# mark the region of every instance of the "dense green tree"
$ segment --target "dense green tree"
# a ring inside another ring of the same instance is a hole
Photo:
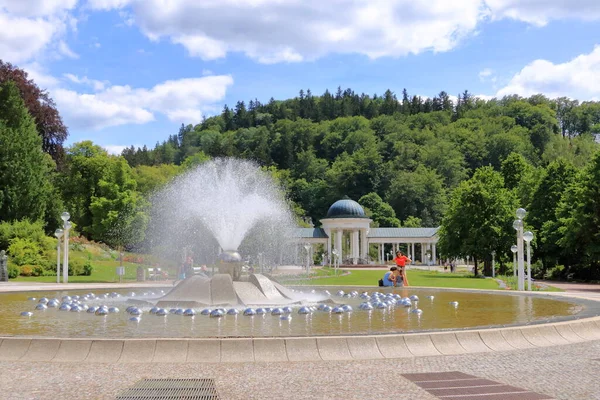
[[[563,254],[570,258],[569,265],[577,267],[576,272],[579,277],[586,279],[600,279],[600,151],[595,153],[590,163],[573,181],[567,190],[557,211],[558,223],[558,232],[560,236],[557,243],[563,250]]]
[[[488,167],[482,167],[476,171],[472,178],[461,183],[452,194],[448,209],[443,219],[439,232],[440,240],[438,244],[440,253],[450,257],[472,257],[475,262],[475,273],[477,274],[478,261],[491,261],[491,252],[494,251],[498,254],[506,254],[514,239],[514,230],[512,226],[516,204],[516,195],[511,191],[506,189],[501,174]]]
[[[97,184],[97,189],[94,196],[92,196],[89,209],[93,220],[91,226],[86,227],[89,234],[93,239],[107,243],[114,246],[130,248],[143,240],[148,220],[145,210],[147,203],[144,199],[136,190],[136,183],[131,176],[131,170],[124,158],[114,158],[110,163],[104,176]]]
[[[374,226],[385,227],[399,227],[400,223],[392,207],[387,203],[375,192],[373,192],[361,197],[358,201],[359,203],[370,211],[370,217],[376,225]]]
[[[44,220],[54,192],[51,181],[51,172],[54,166],[51,158],[42,151],[42,139],[37,132],[35,122],[28,111],[16,85],[11,82],[0,83],[0,221],[14,221],[27,218],[33,221]]]
[[[136,182],[137,190],[142,194],[149,194],[165,185],[182,170],[181,168],[172,164],[162,164],[164,165],[150,166],[141,165],[132,169],[132,177]],[[204,153],[198,153],[194,156],[189,159],[194,158],[198,155]]]
[[[538,258],[543,260],[544,269],[556,265],[557,261],[561,258],[561,252],[556,242],[553,225],[555,224],[558,206],[563,195],[574,179],[576,174],[576,169],[568,162],[561,158],[549,164],[546,168],[532,196],[531,202],[528,208],[527,221],[532,227],[534,232],[538,237],[536,243],[538,244],[534,255]],[[550,231],[542,231],[545,224]]]
[[[64,156],[63,143],[67,139],[68,133],[67,127],[65,126],[53,100],[49,95],[47,91],[40,88],[33,80],[29,79],[27,72],[1,60],[0,61],[0,83],[13,82],[17,87],[26,107],[36,126],[37,132],[42,139],[42,149],[46,152],[51,155],[55,162],[60,165]]]
[[[433,170],[420,165],[414,172],[401,171],[394,174],[392,181],[385,198],[388,203],[392,206],[398,217],[401,221],[405,221],[409,216],[420,218],[424,226],[436,226],[440,223],[445,209],[446,201],[446,191],[443,184],[443,179]]]

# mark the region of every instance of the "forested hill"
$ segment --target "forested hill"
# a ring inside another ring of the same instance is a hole
[[[123,151],[123,156],[133,168],[139,189],[145,191],[153,189],[156,184],[177,173],[179,166],[188,167],[211,157],[232,156],[253,159],[271,170],[282,183],[298,207],[296,211],[316,221],[324,216],[330,204],[345,195],[360,201],[368,207],[382,226],[405,225],[439,226],[451,192],[462,181],[471,177],[477,168],[488,165],[499,171],[515,160],[526,162],[531,177],[522,177],[529,186],[520,192],[524,204],[530,201],[534,180],[550,162],[560,157],[577,167],[583,167],[598,148],[593,138],[600,132],[600,102],[577,102],[565,98],[551,99],[538,95],[527,98],[514,96],[486,101],[472,96],[466,91],[453,101],[445,91],[429,99],[409,95],[405,89],[400,99],[388,89],[383,96],[370,96],[339,88],[334,95],[327,91],[321,96],[313,96],[309,89],[293,99],[281,101],[270,100],[266,105],[252,99],[247,105],[240,100],[233,109],[225,106],[221,115],[209,118],[195,126],[185,126],[153,149],[132,147]]]

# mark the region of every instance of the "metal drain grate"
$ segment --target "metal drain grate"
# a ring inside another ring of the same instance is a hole
[[[134,386],[126,390],[121,394],[116,397],[116,400],[220,400],[215,386],[214,379],[146,379],[138,382]]]
[[[425,373],[418,373],[402,374],[403,377],[411,381],[433,395],[444,400],[462,400],[466,399],[471,400],[549,400],[551,397],[512,386],[466,374],[458,371],[451,371],[447,372]]]

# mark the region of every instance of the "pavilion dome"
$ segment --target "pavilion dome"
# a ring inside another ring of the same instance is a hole
[[[359,203],[346,197],[337,201],[329,207],[326,218],[367,218],[367,217],[363,208]]]

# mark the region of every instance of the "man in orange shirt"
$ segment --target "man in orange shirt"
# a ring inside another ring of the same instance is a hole
[[[405,268],[407,261],[408,263],[412,262],[412,260],[406,256],[402,254],[402,252],[401,251],[397,251],[396,256],[394,260],[400,272],[400,275],[403,281],[403,286],[409,286],[408,280],[405,272]]]

